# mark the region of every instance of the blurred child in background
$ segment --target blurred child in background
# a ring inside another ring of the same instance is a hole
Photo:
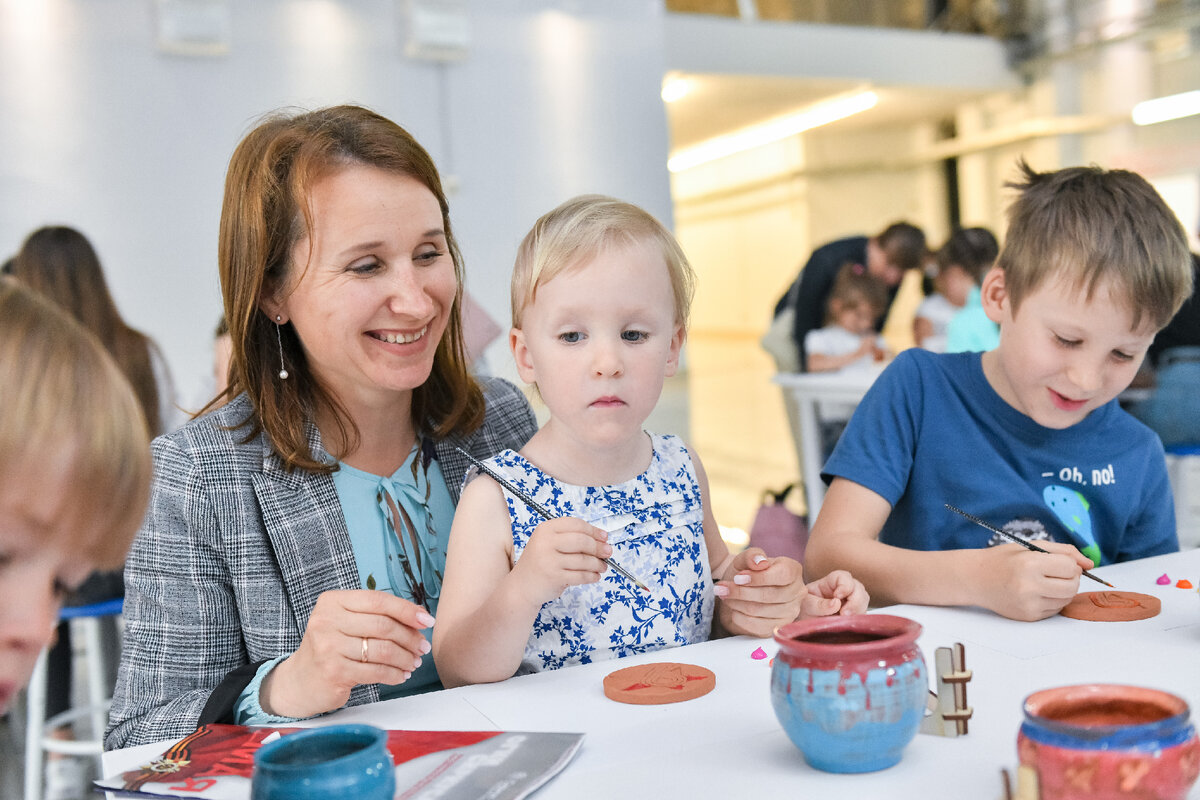
[[[979,291],[982,278],[994,263],[998,252],[998,242],[987,228],[973,227],[956,230],[936,254],[937,274],[934,280],[935,291],[922,302],[916,312],[914,322],[914,338],[918,346],[934,352],[959,352],[988,350],[995,346],[999,328],[983,314]],[[955,331],[953,344],[949,342],[951,327]]]

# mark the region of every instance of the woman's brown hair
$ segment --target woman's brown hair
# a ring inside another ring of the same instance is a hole
[[[159,410],[159,389],[155,377],[151,352],[155,345],[148,337],[127,325],[119,313],[107,286],[98,256],[87,238],[77,230],[64,226],[49,226],[38,229],[29,235],[12,261],[11,276],[59,305],[96,336],[111,355],[135,391],[150,430],[155,434],[163,432]]]
[[[462,259],[450,225],[448,205],[436,167],[425,149],[401,126],[363,107],[346,105],[305,112],[278,111],[264,117],[234,150],[227,172],[219,232],[218,258],[225,314],[232,339],[231,384],[211,405],[246,391],[254,408],[248,438],[264,432],[287,467],[319,472],[331,471],[332,466],[314,457],[307,442],[306,425],[322,409],[329,411],[339,429],[336,439],[353,451],[361,434],[334,392],[317,380],[305,361],[301,345],[290,324],[278,327],[259,307],[264,296],[287,285],[292,249],[312,228],[309,196],[314,183],[331,172],[355,163],[414,178],[431,191],[439,203],[448,247],[459,286],[444,335],[437,347],[432,371],[425,383],[413,390],[412,421],[416,430],[437,438],[474,431],[483,422],[484,406],[481,389],[470,375],[466,361],[461,316],[463,277]],[[289,378],[280,380],[280,345]]]

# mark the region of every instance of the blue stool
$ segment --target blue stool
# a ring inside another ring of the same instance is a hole
[[[81,629],[85,650],[88,702],[86,706],[69,709],[48,719],[45,718],[47,686],[47,651],[43,650],[35,666],[28,688],[25,766],[25,800],[41,800],[43,793],[43,769],[45,752],[79,756],[92,756],[101,768],[102,743],[111,700],[105,674],[101,636],[100,619],[107,617],[119,616],[123,609],[123,598],[116,598],[86,606],[64,607],[59,614],[60,621],[73,621],[73,626]],[[84,718],[90,718],[93,739],[59,740],[49,735],[52,731]]]

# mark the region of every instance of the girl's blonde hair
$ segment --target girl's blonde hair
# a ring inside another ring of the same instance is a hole
[[[533,301],[538,287],[563,272],[580,265],[610,247],[649,241],[657,245],[667,266],[674,297],[676,322],[686,329],[695,285],[694,272],[674,236],[656,218],[636,205],[603,195],[589,194],[571,199],[539,218],[520,245],[515,262],[511,285],[512,325],[521,328],[525,308]]]
[[[59,525],[48,535],[70,540],[83,558],[102,569],[119,569],[148,503],[151,469],[147,424],[134,391],[100,341],[50,300],[10,278],[0,278],[0,482],[12,481],[16,474],[60,477],[74,495],[66,501],[93,525]]]

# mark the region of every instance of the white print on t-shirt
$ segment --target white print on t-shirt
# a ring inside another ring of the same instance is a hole
[[[1115,472],[1112,463],[1101,469],[1092,469],[1090,485],[1096,486],[1107,485],[1112,485],[1116,483]],[[1058,480],[1065,483],[1074,483],[1085,486],[1090,484],[1085,478],[1084,472],[1077,467],[1063,467],[1057,473]],[[1056,472],[1051,471],[1041,473],[1041,477],[1056,477]]]

